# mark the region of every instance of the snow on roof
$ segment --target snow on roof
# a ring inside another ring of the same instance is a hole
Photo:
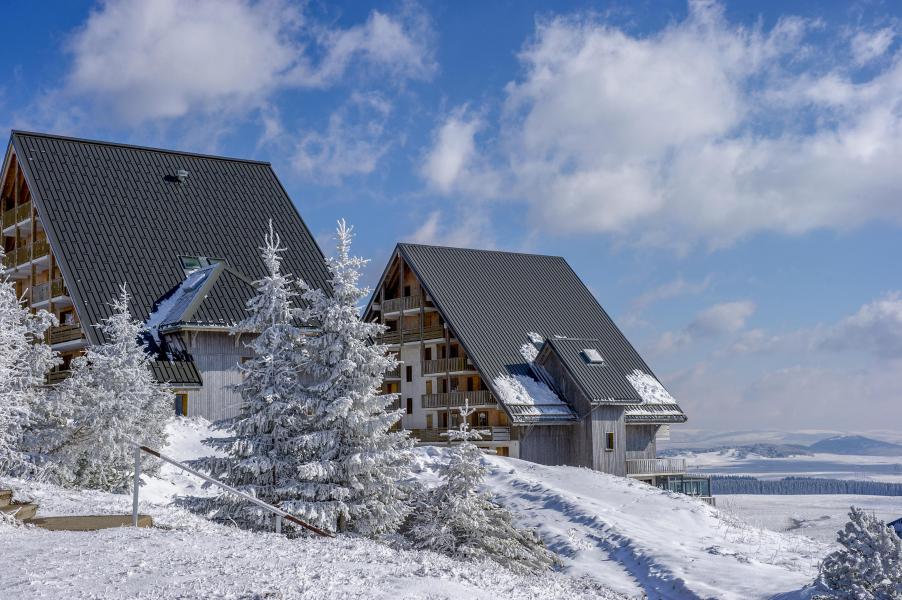
[[[568,405],[564,402],[544,383],[523,375],[499,375],[494,380],[494,389],[503,403],[518,420],[536,420],[540,418],[546,418],[569,420],[573,418],[573,414]]]
[[[644,403],[651,404],[676,404],[676,400],[666,390],[655,377],[636,368],[632,373],[627,375],[627,379],[642,399]]]
[[[145,327],[153,337],[155,341],[159,342],[159,328],[167,323],[177,319],[186,307],[186,300],[190,303],[189,297],[197,291],[215,269],[217,265],[211,265],[193,271],[166,297],[156,305],[145,323]]]

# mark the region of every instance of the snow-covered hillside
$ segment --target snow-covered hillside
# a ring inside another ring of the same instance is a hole
[[[635,482],[578,468],[545,466],[495,456],[486,458],[489,464],[488,488],[517,515],[520,524],[537,528],[550,547],[564,558],[562,572],[534,578],[513,575],[492,564],[464,564],[430,553],[410,551],[359,538],[289,540],[273,534],[256,534],[216,525],[167,504],[173,493],[198,491],[196,483],[168,468],[142,491],[142,511],[152,515],[159,529],[122,529],[88,533],[47,532],[30,528],[0,530],[7,568],[0,572],[0,589],[10,590],[16,598],[96,597],[163,598],[204,596],[278,598],[617,598],[647,594],[650,598],[769,598],[785,592],[791,597],[814,577],[817,562],[826,552],[827,546],[798,536],[759,529],[697,501]],[[73,492],[46,485],[14,480],[13,487],[40,502],[42,515],[129,512],[131,497],[97,492]],[[184,460],[203,452],[197,441],[208,433],[204,423],[182,420],[170,426],[170,453]],[[445,455],[441,448],[418,449],[418,475],[427,485],[436,482],[435,468]]]

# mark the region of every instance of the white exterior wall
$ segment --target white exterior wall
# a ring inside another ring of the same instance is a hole
[[[426,412],[422,407],[422,394],[426,393],[426,378],[422,373],[422,363],[419,343],[414,343],[401,346],[400,358],[402,362],[400,370],[401,376],[400,384],[401,406],[405,411],[407,398],[413,398],[413,415],[405,414],[402,419],[402,427],[406,429],[426,429]],[[411,366],[413,370],[413,380],[409,384],[406,380],[406,366]],[[437,352],[436,346],[432,345],[434,357]]]

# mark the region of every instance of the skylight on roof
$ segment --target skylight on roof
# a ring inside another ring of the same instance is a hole
[[[583,348],[582,353],[586,361],[590,364],[603,364],[604,360],[601,354],[596,349],[592,348],[584,349]]]

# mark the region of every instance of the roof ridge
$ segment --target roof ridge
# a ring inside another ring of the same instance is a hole
[[[22,136],[40,137],[82,143],[153,152],[164,154],[173,154],[198,158],[255,164],[259,165],[272,166],[270,162],[251,159],[240,158],[194,152],[133,144],[67,136],[56,134],[11,129],[11,137]]]
[[[485,249],[456,246],[452,246],[432,244],[427,244],[411,242],[398,242],[397,246],[410,247],[414,247],[433,248],[449,250],[460,250],[485,253],[500,254],[505,254],[519,256],[527,256],[547,258],[555,258],[567,261],[564,257],[560,255],[532,253],[528,252],[520,252],[507,250]]]

